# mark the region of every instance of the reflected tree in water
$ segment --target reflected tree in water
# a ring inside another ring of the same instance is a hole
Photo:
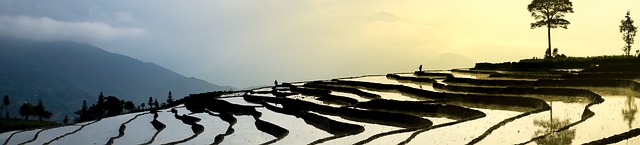
[[[637,113],[638,109],[635,102],[635,97],[631,96],[627,96],[627,98],[625,101],[625,105],[622,111],[623,118],[627,123],[630,130],[632,127],[632,123],[634,122],[635,118],[635,114]]]
[[[575,137],[575,129],[568,129],[563,131],[554,133],[542,139],[535,141],[537,144],[544,145],[567,145],[572,144],[572,141]],[[568,119],[562,120],[556,118],[556,119],[551,118],[550,120],[543,120],[545,119],[538,120],[534,120],[534,125],[537,126],[541,127],[541,129],[536,130],[534,137],[542,135],[553,132],[571,123],[569,121]]]

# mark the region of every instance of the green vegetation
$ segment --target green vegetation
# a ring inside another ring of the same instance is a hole
[[[622,38],[626,45],[621,49],[625,52],[626,56],[630,56],[631,46],[631,44],[634,44],[634,37],[636,36],[637,28],[633,24],[634,21],[630,18],[630,11],[627,11],[625,18],[621,21],[621,25],[619,26],[621,34],[622,32],[623,34]]]
[[[4,119],[0,119],[0,132],[4,132],[14,130],[26,129],[33,128],[46,128],[61,125],[58,123],[50,121],[32,120],[27,120],[16,118],[6,118]]]
[[[86,100],[83,101],[83,105],[81,109],[75,112],[79,116],[76,120],[76,122],[88,121],[102,118],[107,117],[119,115],[125,112],[126,109],[129,112],[133,112],[136,108],[133,102],[129,101],[121,100],[114,96],[109,96],[105,98],[102,91],[99,96],[96,104],[92,104],[91,107],[87,107]]]
[[[52,115],[53,114],[49,111],[45,110],[44,106],[41,99],[40,99],[37,106],[35,106],[35,114],[38,118],[38,120],[42,120],[42,118],[46,118],[47,119],[51,117]]]
[[[74,112],[79,116],[75,120],[75,122],[80,122],[94,120],[103,118],[108,117],[120,115],[124,113],[130,113],[138,111],[153,109],[157,109],[161,107],[165,107],[169,105],[175,105],[177,101],[173,101],[170,91],[167,101],[172,101],[169,103],[162,103],[162,105],[155,99],[154,101],[153,97],[149,97],[149,103],[148,101],[149,108],[145,108],[145,103],[141,103],[140,106],[136,106],[132,101],[121,100],[115,96],[111,96],[105,97],[103,93],[101,92],[96,103],[91,105],[89,108],[87,105],[86,100],[83,100],[83,104],[81,109]]]
[[[4,107],[7,114],[5,114],[5,118],[0,119],[0,132],[4,132],[6,131],[23,129],[36,128],[50,127],[60,125],[59,123],[44,120],[42,119],[47,119],[51,117],[52,113],[46,110],[41,99],[38,104],[39,105],[34,106],[27,102],[23,104],[20,108],[19,112],[23,119],[19,118],[10,118],[6,107],[10,104],[9,96],[5,95],[3,102]],[[30,115],[38,118],[38,120],[29,120]]]
[[[567,25],[571,23],[563,18],[565,13],[573,13],[572,4],[569,0],[533,0],[528,6],[527,8],[531,15],[537,21],[531,24],[531,29],[546,26],[548,30],[548,47],[545,53],[545,58],[551,58],[551,28],[557,28],[559,27],[567,29]]]
[[[51,112],[46,110],[42,102],[42,100],[40,100],[37,106],[34,106],[28,102],[23,104],[20,108],[19,112],[21,115],[25,120],[29,120],[29,116],[34,116],[39,118],[37,119],[41,121],[43,118],[47,119],[51,117],[52,115],[52,113]]]

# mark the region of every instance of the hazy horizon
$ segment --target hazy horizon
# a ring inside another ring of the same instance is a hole
[[[67,0],[54,1],[36,0],[0,0],[0,35],[47,41],[66,40],[89,43],[109,51],[122,54],[148,62],[155,63],[187,76],[197,77],[218,85],[228,85],[240,88],[270,84],[274,81],[298,81],[392,72],[405,72],[415,70],[419,64],[424,64],[426,69],[440,69],[464,66],[474,62],[491,62],[514,61],[525,58],[542,57],[547,46],[546,28],[530,29],[530,23],[535,22],[525,7],[532,1],[463,1],[405,0],[401,1],[383,0],[357,0],[351,1],[329,0],[245,0],[223,1],[167,1],[163,3],[148,0],[132,1],[89,1]],[[624,44],[617,28],[629,9],[633,20],[640,20],[640,16],[639,1],[621,0],[609,1],[587,0],[572,0],[575,13],[566,14],[565,18],[571,22],[567,29],[552,29],[552,47],[569,56],[620,55]],[[470,59],[455,61],[447,58],[466,58]],[[633,44],[632,53],[639,48],[638,44]]]

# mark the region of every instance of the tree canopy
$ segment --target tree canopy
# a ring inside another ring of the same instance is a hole
[[[102,92],[98,97],[98,101],[94,104],[87,108],[86,100],[83,101],[83,105],[81,109],[76,111],[75,114],[80,115],[74,121],[79,122],[93,120],[98,119],[106,117],[115,116],[122,114],[126,112],[133,112],[137,109],[143,109],[145,103],[141,103],[141,108],[136,108],[136,105],[131,101],[121,100],[115,96],[111,96],[105,97]],[[150,99],[151,102],[151,96]]]
[[[173,101],[172,93],[173,92],[169,91],[167,100],[166,101],[167,104],[171,104]]]
[[[621,21],[621,25],[619,26],[620,30],[620,31],[623,35],[622,38],[626,45],[622,48],[622,49],[626,55],[630,55],[631,48],[631,44],[634,44],[634,37],[636,36],[637,28],[637,27],[633,25],[633,19],[631,19],[630,15],[630,11],[627,11],[625,18],[622,20]]]
[[[8,108],[8,104],[9,106],[10,104],[9,96],[7,95],[5,95],[3,99],[3,107],[2,107],[6,113],[5,116],[6,114],[6,118],[9,118]],[[2,116],[2,112],[0,112],[0,119]]]
[[[9,96],[7,95],[5,95],[3,99],[3,104],[6,106],[10,105],[10,103]]]
[[[35,109],[33,105],[29,103],[25,103],[20,107],[19,112],[21,116],[28,120],[28,117],[32,115],[35,115]]]
[[[542,27],[548,27],[548,47],[545,53],[545,58],[551,57],[551,38],[550,29],[553,28],[558,28],[558,27],[567,29],[567,27],[570,23],[568,20],[564,19],[565,13],[573,13],[572,3],[568,0],[533,0],[528,6],[527,8],[531,15],[537,21],[532,23],[531,24],[531,29]]]
[[[43,118],[47,119],[51,117],[52,115],[52,113],[51,112],[46,110],[43,104],[41,99],[40,99],[37,106],[33,107],[35,108],[35,113],[34,115],[38,117],[39,120],[42,120]]]

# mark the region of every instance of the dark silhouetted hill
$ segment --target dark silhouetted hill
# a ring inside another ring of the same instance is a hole
[[[72,112],[81,108],[82,101],[95,102],[100,92],[104,92],[105,96],[116,96],[124,100],[131,100],[137,105],[146,101],[151,96],[162,102],[167,98],[169,90],[173,92],[174,100],[189,94],[217,90],[222,90],[230,88],[215,85],[193,77],[187,77],[152,63],[146,63],[130,57],[115,53],[111,53],[86,43],[79,43],[66,41],[48,42],[43,42],[4,37],[0,37],[0,95],[9,95],[11,99],[10,111],[13,117],[18,117],[18,107],[26,101],[36,103],[41,97],[47,108],[53,112],[52,120],[60,120],[66,113],[73,117]]]

